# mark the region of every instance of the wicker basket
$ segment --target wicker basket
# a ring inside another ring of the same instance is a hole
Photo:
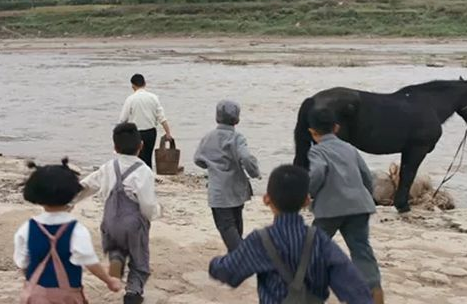
[[[165,135],[161,137],[159,149],[155,149],[156,169],[157,174],[162,175],[175,175],[179,172],[180,150],[176,148],[175,139],[168,140]],[[166,142],[170,142],[170,147],[168,150],[166,147]]]

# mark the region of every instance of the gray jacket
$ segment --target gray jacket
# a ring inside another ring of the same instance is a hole
[[[334,135],[330,134],[324,136],[319,144],[312,146],[309,151],[308,157],[310,161],[310,192],[313,202],[310,208],[314,214],[315,218],[327,218],[376,212],[375,206],[372,196],[372,178],[371,173],[357,149],[349,144],[341,140]]]
[[[219,124],[217,128],[205,136],[201,141],[194,157],[194,161],[197,166],[208,170],[208,200],[210,208],[224,208],[237,207],[243,205],[246,201],[250,200],[252,195],[251,186],[245,171],[253,178],[259,177],[260,173],[257,161],[255,157],[251,155],[248,149],[245,137],[239,133],[236,132],[234,126]]]

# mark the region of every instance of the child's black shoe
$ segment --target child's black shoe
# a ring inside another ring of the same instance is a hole
[[[124,297],[124,304],[139,304],[143,303],[144,299],[142,295],[135,293],[126,293]]]

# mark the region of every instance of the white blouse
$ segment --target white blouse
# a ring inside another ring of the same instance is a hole
[[[87,228],[78,222],[77,222],[72,232],[70,243],[70,251],[71,253],[70,262],[77,266],[85,266],[99,263],[99,260],[95,252],[90,234]],[[29,260],[28,242],[29,236],[29,219],[16,231],[14,238],[14,261],[17,266],[22,269],[28,268]],[[32,218],[43,225],[58,225],[70,222],[76,220],[74,216],[68,212],[45,212]]]
[[[122,175],[129,167],[138,162],[143,164],[127,177],[123,182],[125,193],[134,201],[140,205],[141,213],[150,221],[159,214],[160,210],[156,200],[154,181],[155,179],[152,170],[137,157],[128,155],[116,154]],[[116,183],[116,175],[114,167],[114,160],[110,160],[99,168],[98,170],[92,173],[80,182],[85,188],[74,201],[78,201],[97,192],[101,201],[105,203]]]

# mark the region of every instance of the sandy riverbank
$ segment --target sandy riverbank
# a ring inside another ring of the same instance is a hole
[[[387,296],[387,304],[466,304],[467,298],[467,209],[459,209],[443,213],[415,210],[409,218],[403,219],[391,208],[380,207],[371,222],[372,242],[380,264]],[[233,291],[210,280],[206,272],[210,257],[224,253],[224,249],[213,223],[210,212],[206,204],[205,180],[201,177],[187,175],[176,177],[163,177],[163,182],[156,187],[159,200],[164,206],[164,216],[153,223],[151,234],[151,265],[153,272],[147,286],[147,303],[201,304],[226,303],[233,304],[256,303],[255,279],[248,280],[238,289]],[[15,302],[23,280],[11,261],[13,233],[22,222],[40,210],[22,201],[19,185],[27,173],[23,160],[0,157],[0,228],[2,232],[0,236],[0,284],[3,290],[0,300],[1,304]],[[102,205],[89,199],[77,206],[73,212],[91,231],[98,251],[99,247],[98,227],[102,211]],[[268,210],[263,206],[258,196],[247,206],[244,213],[247,232],[271,222],[271,216]],[[84,279],[86,291],[92,303],[120,303],[121,294],[111,294],[105,290],[104,285],[86,274]],[[329,304],[337,304],[336,299],[330,299]],[[305,211],[305,216],[311,221],[310,215]],[[340,236],[336,239],[343,246]]]

